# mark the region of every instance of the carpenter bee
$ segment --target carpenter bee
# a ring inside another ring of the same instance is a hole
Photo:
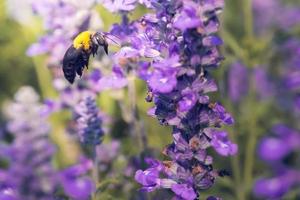
[[[97,53],[99,46],[103,47],[106,54],[108,54],[108,38],[115,43],[119,44],[111,38],[108,33],[98,32],[84,31],[77,35],[73,41],[73,43],[67,50],[63,58],[63,64],[62,68],[63,70],[64,76],[72,85],[77,73],[81,77],[85,67],[88,68],[89,60],[91,53],[94,57]]]

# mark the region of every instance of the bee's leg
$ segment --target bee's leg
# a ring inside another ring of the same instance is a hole
[[[97,53],[98,49],[98,45],[94,43],[92,45],[91,51],[93,55],[93,58]]]
[[[98,34],[95,38],[98,44],[98,45],[103,47],[106,54],[108,55],[108,44],[104,36],[99,33]]]
[[[103,45],[104,50],[107,55],[108,55],[108,43],[105,41]]]
[[[83,66],[79,66],[76,68],[76,72],[81,78],[83,70],[84,66],[82,67]]]

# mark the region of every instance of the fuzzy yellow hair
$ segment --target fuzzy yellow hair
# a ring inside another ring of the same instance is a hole
[[[74,40],[73,43],[73,47],[76,49],[83,48],[85,50],[89,50],[91,45],[91,37],[93,33],[94,32],[88,31],[83,31],[85,32],[81,32]]]

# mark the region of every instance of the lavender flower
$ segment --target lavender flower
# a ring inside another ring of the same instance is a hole
[[[300,61],[299,57],[300,53],[300,47],[299,49],[300,42],[298,38],[293,37],[286,40],[282,41],[282,44],[278,45],[277,49],[278,49],[276,56],[282,56],[282,61],[279,66],[279,73],[277,78],[280,80],[280,85],[276,86],[279,88],[277,94],[278,102],[281,108],[292,111],[295,115],[299,114],[299,109],[298,105],[299,99],[299,90],[300,86],[299,77],[299,67]]]
[[[288,31],[292,28],[293,28],[298,24],[298,20],[300,16],[299,13],[299,6],[295,5],[294,6],[290,5],[284,5],[282,2],[278,1],[267,0],[263,1],[258,0],[254,0],[253,3],[253,7],[255,15],[255,26],[257,32],[261,34],[264,34],[269,30],[275,27]],[[282,13],[279,16],[278,13]]]
[[[194,199],[199,195],[199,191],[211,187],[219,175],[218,170],[214,170],[212,166],[213,158],[207,154],[206,149],[212,146],[222,155],[234,155],[237,151],[237,146],[229,141],[226,132],[217,129],[224,124],[232,124],[233,120],[221,105],[216,103],[210,103],[208,93],[218,90],[216,85],[207,72],[207,68],[215,68],[223,58],[218,53],[217,46],[222,44],[222,40],[215,35],[219,25],[216,14],[223,8],[223,1],[213,1],[205,2],[179,1],[151,1],[151,7],[155,11],[155,15],[147,15],[136,21],[130,23],[123,12],[123,20],[121,25],[115,25],[112,31],[123,40],[122,45],[131,44],[122,48],[120,55],[115,57],[114,62],[126,69],[138,71],[142,79],[147,82],[151,96],[148,100],[153,99],[155,106],[152,110],[152,114],[163,124],[172,126],[174,142],[166,148],[164,152],[171,160],[166,161],[146,160],[151,167],[144,171],[140,170],[136,172],[136,180],[143,185],[143,190],[152,191],[159,188],[167,188],[173,191],[176,196],[181,199]]]
[[[230,155],[234,155],[236,154],[238,149],[237,150],[237,145],[232,143],[228,138],[227,136],[227,132],[223,131],[218,131],[214,130],[212,136],[211,145],[212,143],[212,145],[220,155],[226,156]]]
[[[270,166],[273,172],[270,178],[262,178],[258,179],[254,187],[254,192],[257,196],[265,198],[280,198],[290,190],[295,187],[299,187],[300,183],[300,171],[293,164],[288,161],[288,157],[292,154],[299,150],[300,146],[300,135],[299,131],[294,130],[282,124],[277,124],[279,125],[274,126],[273,131],[276,134],[273,136],[265,137],[261,142],[258,149],[258,152],[261,158],[267,162]]]
[[[134,9],[135,9],[135,2],[136,4],[137,0],[99,0],[100,5],[101,4],[107,9],[111,12],[126,11],[130,11]]]
[[[228,77],[229,94],[230,98],[233,102],[239,102],[243,96],[244,97],[247,94],[248,90],[248,83],[249,79],[248,77],[247,68],[242,64],[238,62],[231,65],[229,70]]]
[[[10,103],[8,106],[4,107],[4,111],[6,115],[9,120],[7,127],[8,131],[14,134],[18,134],[22,137],[28,133],[35,136],[43,135],[47,135],[49,131],[49,125],[46,121],[46,118],[41,116],[41,112],[44,107],[39,102],[39,97],[32,87],[28,86],[22,86],[15,95],[15,101]]]
[[[270,79],[264,66],[258,66],[254,69],[253,74],[253,79],[255,80],[256,86],[256,92],[259,99],[264,100],[268,99],[274,96],[275,94],[274,85],[272,81]]]
[[[73,199],[78,200],[85,200],[90,199],[91,195],[95,190],[95,185],[92,179],[86,175],[89,170],[91,170],[92,166],[92,161],[82,158],[80,162],[76,165],[74,165],[65,169],[60,172],[60,179],[62,183],[65,193]]]
[[[228,73],[228,90],[230,99],[234,102],[241,102],[242,98],[244,98],[249,93],[251,81],[255,84],[253,90],[254,88],[258,99],[262,101],[264,100],[268,100],[275,95],[274,84],[270,78],[267,70],[266,66],[262,65],[256,66],[253,68],[246,69],[248,68],[241,63],[237,62],[231,65]]]
[[[16,93],[14,102],[6,106],[6,114],[9,120],[8,129],[15,137],[13,142],[7,150],[7,158],[9,162],[9,168],[2,171],[0,187],[0,193],[8,198],[10,195],[12,199],[52,199],[56,188],[57,180],[56,172],[51,163],[52,157],[55,151],[54,147],[48,140],[49,126],[46,121],[46,119],[41,116],[42,106],[38,101],[39,97],[31,87],[26,86],[23,87]]]
[[[55,147],[51,142],[49,138],[50,127],[47,122],[44,113],[45,108],[39,101],[39,97],[35,91],[30,86],[24,86],[18,90],[13,101],[5,107],[5,113],[8,120],[8,130],[14,137],[13,141],[9,146],[0,143],[0,158],[8,161],[8,167],[0,170],[0,199],[17,200],[21,200],[25,199],[32,200],[38,199],[45,200],[52,200],[56,198],[55,194],[59,189],[62,186],[66,195],[75,199],[87,199],[94,190],[94,183],[85,175],[91,167],[91,161],[83,160],[80,164],[69,167],[61,172],[53,167],[53,160],[55,151]]]
[[[90,96],[87,96],[82,100],[76,108],[77,113],[79,116],[78,121],[77,119],[78,125],[78,133],[81,141],[85,144],[97,145],[101,143],[104,132],[103,132],[101,124],[102,124],[101,118],[100,118],[98,109],[94,98]]]

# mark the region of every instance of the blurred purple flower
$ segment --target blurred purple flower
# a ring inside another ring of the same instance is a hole
[[[253,2],[253,6],[255,22],[255,27],[257,32],[261,34],[263,34],[275,27],[276,27],[286,30],[284,31],[288,31],[299,24],[299,20],[300,15],[299,13],[300,7],[296,5],[284,5],[283,2],[279,1],[267,0],[262,1],[258,0],[254,0]],[[282,13],[279,16],[278,13]]]
[[[116,159],[120,152],[120,142],[116,140],[114,140],[109,143],[98,145],[96,148],[96,154],[99,164],[99,169],[103,171],[107,170],[110,165],[110,163],[114,161]]]
[[[15,95],[15,101],[11,102],[8,106],[4,107],[4,112],[9,120],[7,127],[8,131],[14,134],[18,139],[17,134],[22,137],[29,133],[32,135],[39,136],[47,135],[50,130],[50,126],[46,121],[46,117],[42,116],[44,107],[39,101],[39,97],[32,87],[28,86],[24,86],[19,89]]]
[[[287,192],[289,187],[287,183],[282,180],[282,179],[278,177],[279,178],[265,179],[261,179],[257,181],[254,190],[254,192],[258,195],[263,197],[274,198],[282,196],[283,194]]]
[[[102,141],[102,137],[104,133],[102,129],[102,121],[99,115],[99,111],[95,101],[94,97],[88,96],[82,99],[82,100],[75,109],[77,113],[79,116],[77,120],[78,126],[78,132],[80,139],[84,144],[97,145],[101,143]]]
[[[104,6],[107,9],[111,12],[127,11],[131,11],[135,9],[137,0],[98,0],[98,2]]]
[[[93,181],[90,177],[87,176],[87,172],[92,168],[92,162],[89,160],[85,159],[81,159],[80,163],[67,168],[61,171],[60,176],[60,180],[66,194],[75,200],[86,200],[90,199],[91,195],[95,190],[95,185]]]
[[[300,148],[300,132],[292,129],[282,124],[278,124],[273,127],[272,131],[275,133],[275,136],[266,137],[261,141],[259,146],[258,151],[259,156],[267,162],[270,166],[273,172],[270,178],[261,178],[256,181],[254,188],[254,192],[257,196],[265,198],[280,198],[293,188],[300,186],[300,170],[296,168],[297,167],[287,161],[288,157],[293,153],[297,152]]]
[[[254,188],[254,193],[258,196],[263,198],[278,199],[279,199],[291,189],[291,187],[299,187],[300,181],[300,172],[294,171],[287,171],[283,173],[276,176],[272,178],[262,178],[258,180],[257,181]]]
[[[253,72],[254,78],[256,85],[256,92],[259,98],[262,100],[271,98],[275,94],[274,87],[273,83],[272,83],[267,74],[267,71],[262,67],[264,66],[258,66],[260,67],[256,67]]]
[[[258,150],[261,158],[268,161],[273,161],[280,160],[290,152],[290,147],[283,141],[281,139],[268,137],[269,138],[264,138],[261,142]]]
[[[54,145],[49,141],[48,134],[50,130],[45,118],[41,116],[43,106],[39,102],[39,97],[33,89],[27,85],[18,90],[13,101],[5,107],[6,111],[6,116],[9,120],[8,125],[8,130],[14,135],[14,139],[11,145],[5,149],[5,156],[9,163],[9,167],[0,172],[0,197],[11,199],[38,199],[47,200],[53,198],[53,194],[57,186],[57,175],[52,163],[52,158],[55,152]]]
[[[249,85],[248,71],[246,67],[242,64],[238,62],[232,64],[229,69],[228,80],[229,95],[230,99],[234,102],[238,102],[247,94]]]
[[[119,66],[114,66],[112,71],[111,74],[107,75],[100,76],[96,77],[95,74],[95,72],[92,73],[90,78],[88,81],[89,86],[88,87],[93,91],[97,93],[98,93],[105,90],[120,89],[124,88],[128,83],[128,81],[122,70]]]

